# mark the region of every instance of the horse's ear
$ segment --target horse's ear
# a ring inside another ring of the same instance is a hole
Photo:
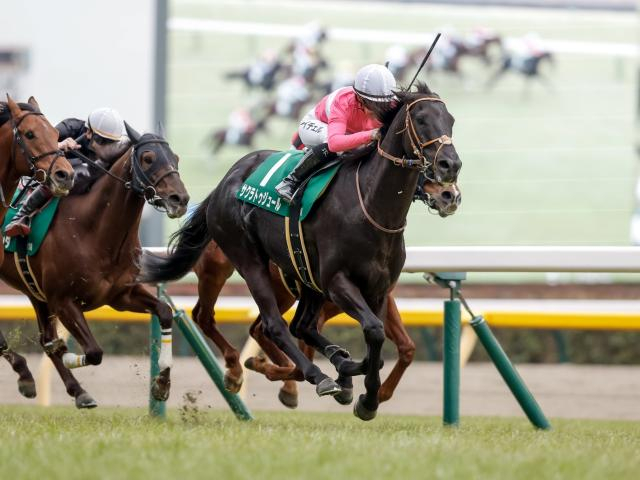
[[[162,139],[166,138],[166,132],[163,124],[160,120],[157,125],[157,132],[156,132]]]
[[[28,103],[33,107],[36,112],[41,113],[41,111],[38,103],[33,96],[30,96],[28,100]]]
[[[15,101],[11,98],[9,94],[7,92],[7,103],[12,117],[16,118],[20,116],[21,114],[21,110],[20,108]]]
[[[138,143],[140,141],[141,135],[134,129],[125,121],[125,123],[124,121],[126,131],[128,136],[134,145]]]

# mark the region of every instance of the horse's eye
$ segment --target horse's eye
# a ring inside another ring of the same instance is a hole
[[[34,133],[30,130],[25,133],[25,137],[30,140],[34,139],[35,137]]]
[[[142,155],[142,161],[147,165],[148,165],[152,164],[153,160],[153,156],[149,153],[146,153]]]

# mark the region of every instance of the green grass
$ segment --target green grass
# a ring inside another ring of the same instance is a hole
[[[195,479],[202,478],[245,479],[344,478],[353,479],[480,478],[529,479],[533,478],[592,479],[636,478],[640,467],[640,424],[632,422],[579,421],[555,420],[553,430],[548,432],[534,431],[525,419],[486,418],[463,418],[459,429],[444,429],[436,417],[383,416],[366,424],[347,414],[258,413],[256,422],[240,423],[227,412],[184,410],[171,412],[166,423],[149,420],[141,409],[101,409],[89,412],[80,412],[67,408],[40,409],[2,406],[0,410],[0,460],[2,479],[87,479]]]

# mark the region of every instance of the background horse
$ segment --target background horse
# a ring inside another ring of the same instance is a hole
[[[157,299],[141,285],[134,281],[138,272],[137,262],[141,251],[137,233],[145,200],[159,208],[163,208],[172,219],[185,214],[189,197],[178,173],[178,160],[164,139],[154,134],[140,135],[127,125],[127,132],[133,144],[113,165],[109,172],[101,177],[87,194],[69,197],[61,201],[49,232],[37,254],[30,258],[31,270],[40,287],[38,292],[31,290],[22,281],[13,259],[5,258],[0,274],[5,281],[28,296],[36,312],[41,335],[41,343],[64,382],[67,392],[74,397],[77,408],[91,408],[97,404],[82,388],[67,367],[101,364],[103,353],[89,329],[83,313],[107,304],[119,311],[151,312],[159,317],[163,331],[163,341],[161,349],[161,373],[153,384],[153,395],[159,399],[166,399],[169,393],[171,358],[171,332],[172,312],[169,306]],[[57,318],[80,344],[86,355],[79,356],[68,352],[63,340],[58,339],[55,322]]]
[[[261,151],[250,153],[238,161],[178,233],[176,247],[168,258],[144,255],[141,276],[142,281],[164,281],[183,276],[191,269],[210,240],[215,240],[245,280],[260,311],[264,332],[299,368],[307,381],[315,385],[318,395],[338,395],[343,387],[350,389],[352,375],[365,374],[365,392],[354,405],[354,413],[363,420],[374,419],[379,403],[381,350],[384,339],[383,317],[385,313],[388,292],[398,279],[405,257],[403,232],[420,171],[426,171],[435,182],[443,184],[455,182],[461,167],[461,162],[450,140],[454,120],[442,100],[424,85],[420,85],[417,93],[401,92],[396,107],[381,120],[388,133],[379,143],[378,150],[364,160],[345,161],[312,214],[306,220],[300,233],[311,265],[309,286],[302,287],[301,299],[289,331],[326,356],[340,373],[336,382],[331,379],[306,357],[289,336],[270,283],[269,262],[273,261],[288,275],[298,275],[290,259],[285,238],[285,219],[236,199],[236,194],[245,180],[272,151]],[[327,298],[361,324],[368,352],[362,362],[354,362],[346,351],[321,335],[316,324],[322,305]]]
[[[235,269],[215,242],[210,242],[195,265],[194,270],[198,278],[198,301],[193,310],[193,318],[203,331],[219,348],[224,358],[227,369],[224,377],[226,389],[234,393],[240,390],[243,380],[243,372],[239,360],[240,356],[238,350],[226,340],[217,327],[213,310],[221,289]],[[245,367],[266,375],[271,381],[284,380],[284,384],[278,394],[280,401],[289,408],[295,408],[297,404],[297,386],[293,378],[298,378],[300,372],[294,371],[295,367],[284,353],[262,334],[262,326],[259,316],[250,327],[250,334],[255,339],[275,365],[269,363],[263,355],[249,359],[245,363]],[[393,297],[389,293],[387,313],[385,320],[385,334],[397,347],[398,359],[387,379],[383,382],[378,395],[381,402],[390,399],[404,372],[412,361],[415,348],[414,344],[403,325]],[[437,185],[425,179],[421,187],[425,202],[444,217],[455,213],[461,197],[457,185]],[[272,286],[277,299],[280,312],[284,314],[295,302],[299,295],[296,287],[292,290],[282,278],[277,268],[272,264],[270,269]],[[339,308],[330,302],[325,302],[317,325],[320,330],[326,322],[341,312]],[[314,350],[305,345],[301,345],[308,357],[312,359]],[[350,400],[346,394],[345,401]]]
[[[73,184],[74,174],[71,166],[58,149],[58,133],[41,112],[35,99],[31,96],[27,103],[16,104],[7,94],[7,102],[0,102],[0,218],[4,219],[8,206],[17,188],[20,177],[37,175],[40,181],[47,181],[55,195],[67,195]],[[11,350],[5,338],[0,331],[0,354],[8,361],[19,376],[18,385],[20,393],[25,397],[32,398],[36,396],[35,383],[24,358]],[[0,263],[4,257],[4,250],[0,248]],[[0,231],[0,241],[3,235]]]

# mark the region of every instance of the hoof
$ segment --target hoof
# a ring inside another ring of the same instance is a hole
[[[332,379],[327,377],[319,383],[316,387],[316,392],[318,396],[335,395],[342,391],[341,387]]]
[[[75,398],[75,404],[78,409],[91,409],[97,407],[97,403],[87,392],[83,392]]]
[[[18,387],[20,394],[27,398],[36,398],[36,388],[35,383],[32,379],[31,381],[18,381]]]
[[[377,410],[372,410],[374,411],[368,409],[362,405],[363,400],[365,397],[364,395],[360,395],[359,399],[354,405],[353,412],[355,416],[364,421],[368,421],[374,419],[377,414]]]
[[[263,359],[259,357],[250,357],[246,359],[244,363],[244,367],[250,370],[255,371],[261,373],[259,372],[257,364],[260,363],[264,363]]]
[[[151,394],[153,398],[157,401],[165,401],[169,398],[171,382],[170,379],[170,369],[168,368],[161,372],[158,376],[154,377],[151,388]]]
[[[230,392],[235,394],[239,392],[243,383],[243,377],[241,376],[238,381],[230,375],[228,370],[224,375],[224,380],[223,378],[225,389]]]
[[[342,391],[334,396],[334,398],[339,404],[344,405],[348,405],[352,403],[353,399],[353,388],[348,388],[342,387]]]
[[[278,396],[279,401],[286,407],[292,409],[296,409],[298,405],[298,397],[297,393],[291,393],[284,390],[280,389]]]

